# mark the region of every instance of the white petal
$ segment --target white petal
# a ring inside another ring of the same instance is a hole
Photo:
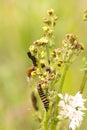
[[[63,99],[63,95],[62,94],[58,94],[58,96],[62,99]]]

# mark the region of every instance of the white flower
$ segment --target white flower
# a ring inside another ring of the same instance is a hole
[[[82,98],[82,93],[81,95],[79,91],[75,96],[70,96],[72,95],[65,94],[65,96],[61,95],[63,94],[58,94],[58,96],[59,96],[61,100],[59,102],[58,106],[61,110],[59,112],[59,116],[58,114],[57,118],[62,119],[69,119],[70,120],[69,129],[70,130],[75,130],[75,128],[80,126],[81,122],[82,122],[84,113],[83,110],[87,110],[86,109],[84,106],[84,102],[87,100]]]

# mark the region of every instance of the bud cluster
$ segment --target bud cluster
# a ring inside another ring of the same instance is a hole
[[[53,59],[57,64],[59,67],[64,63],[68,63],[72,61],[69,60],[73,60],[70,58],[74,56],[74,55],[78,55],[83,49],[84,51],[84,48],[82,44],[78,42],[77,37],[76,35],[72,34],[68,34],[67,36],[66,34],[66,38],[65,38],[62,43],[62,47],[60,48],[58,48],[52,51],[52,55],[51,53]]]

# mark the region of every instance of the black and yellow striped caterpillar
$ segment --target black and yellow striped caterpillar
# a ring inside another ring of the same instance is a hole
[[[44,93],[43,89],[41,88],[41,84],[38,84],[37,88],[39,96],[40,96],[41,100],[43,103],[46,110],[47,112],[49,108],[49,102],[45,94]]]
[[[34,55],[32,55],[30,51],[28,52],[27,53],[28,57],[32,60],[34,66],[37,66],[37,61]]]

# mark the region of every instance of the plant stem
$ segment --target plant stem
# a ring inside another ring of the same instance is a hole
[[[56,124],[55,123],[51,123],[51,125],[50,130],[56,130]]]
[[[66,64],[64,70],[60,83],[58,91],[58,93],[62,93],[62,90],[64,82],[68,68],[68,64]]]
[[[64,70],[60,83],[58,91],[58,93],[62,93],[63,86],[66,75],[68,69],[71,64],[70,65],[70,61],[73,56],[73,51],[69,57],[68,61],[69,62],[65,64],[65,66]]]
[[[68,64],[66,64],[64,70],[63,74],[61,78],[60,85],[59,86],[58,93],[61,93],[62,91],[64,82],[68,68],[69,68]],[[56,115],[58,115],[58,106],[56,106]],[[57,99],[56,103],[58,104],[58,103],[60,99],[57,95]]]
[[[44,130],[48,130],[48,112],[45,113],[44,124]]]
[[[86,83],[87,77],[87,70],[85,70],[83,78],[80,89],[80,93],[83,93],[84,88]]]

